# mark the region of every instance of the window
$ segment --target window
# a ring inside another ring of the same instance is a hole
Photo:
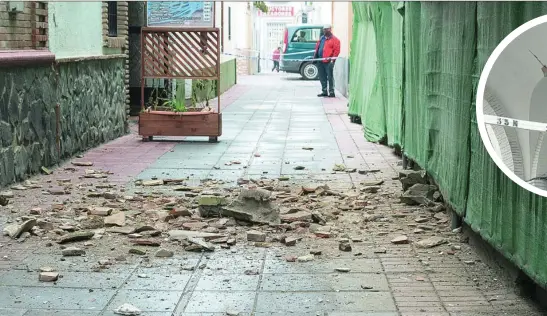
[[[111,37],[116,37],[118,36],[117,13],[117,2],[115,1],[108,1],[107,4],[108,4],[107,8],[108,20],[108,36]]]
[[[228,7],[228,40],[231,40],[231,7]]]
[[[296,31],[291,41],[292,42],[316,42],[320,39],[321,35],[321,29],[317,28],[311,28],[307,29],[300,29]]]

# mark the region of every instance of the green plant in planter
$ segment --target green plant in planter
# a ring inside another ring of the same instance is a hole
[[[199,103],[205,102],[205,107],[209,107],[209,102],[214,96],[214,82],[212,81],[200,79],[201,80],[194,80],[192,84],[193,85],[191,102],[194,109]]]
[[[175,98],[172,99],[165,102],[165,104],[166,106],[171,108],[174,111],[172,112],[180,113],[187,112],[187,110],[184,100],[178,100]]]

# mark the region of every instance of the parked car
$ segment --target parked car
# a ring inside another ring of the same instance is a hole
[[[308,59],[313,59],[315,47],[322,34],[323,25],[299,24],[301,25],[288,25],[285,29],[283,43],[283,49],[280,61],[280,70],[289,73],[296,73],[301,74],[303,78],[310,80],[318,80],[318,67],[311,61],[305,61]]]

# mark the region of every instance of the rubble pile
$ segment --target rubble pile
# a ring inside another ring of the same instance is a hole
[[[428,249],[448,244],[453,254],[453,233],[447,230],[448,219],[437,187],[429,182],[424,172],[414,171],[401,171],[398,178],[405,191],[398,201],[394,179],[380,179],[364,181],[357,188],[344,191],[332,189],[325,183],[291,183],[287,177],[276,179],[240,179],[237,186],[228,187],[223,181],[204,180],[197,186],[189,186],[187,179],[153,179],[135,182],[136,189],[130,194],[109,181],[110,172],[88,169],[93,163],[76,163],[64,170],[80,176],[76,181],[71,177],[48,180],[44,183],[26,182],[0,194],[0,212],[10,218],[3,228],[3,234],[18,242],[24,242],[30,238],[43,243],[63,257],[81,257],[96,253],[109,258],[98,260],[96,270],[106,269],[113,264],[126,260],[125,256],[168,258],[184,252],[211,252],[236,246],[273,247],[284,249],[287,254],[282,259],[291,262],[308,262],[325,255],[349,253],[355,256],[363,256],[363,245],[375,238],[385,238],[388,244],[399,245],[413,244],[418,249]],[[20,192],[40,192],[33,204],[25,207],[14,202]],[[55,282],[59,276],[54,270],[46,269],[39,277],[42,282]],[[389,251],[383,247],[375,247],[373,254],[384,254]],[[340,266],[338,272],[347,272],[346,268]],[[414,240],[410,234],[424,238]],[[338,244],[333,247],[323,241]],[[115,257],[108,251],[116,251]]]

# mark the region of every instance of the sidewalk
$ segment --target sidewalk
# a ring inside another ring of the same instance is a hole
[[[460,234],[451,232],[445,214],[423,207],[400,204],[401,184],[396,179],[401,162],[388,147],[365,142],[361,126],[349,123],[345,98],[317,99],[318,83],[275,74],[239,78],[237,86],[223,95],[223,134],[217,143],[208,143],[206,138],[189,138],[176,142],[169,138],[145,143],[134,133],[89,151],[77,161],[92,161],[94,166],[76,167],[68,163],[55,170],[53,175],[33,178],[39,189],[12,190],[15,196],[7,207],[0,207],[0,230],[15,222],[38,218],[40,228],[32,232],[39,235],[45,230],[51,232],[18,241],[0,236],[0,316],[113,315],[113,310],[125,302],[138,307],[144,315],[167,316],[256,315],[335,316],[458,316],[543,315],[533,304],[515,294],[513,287],[482,262]],[[191,213],[170,221],[157,214],[173,214],[161,210],[175,208],[182,212],[196,210],[196,195],[225,195],[237,185],[252,179],[258,183],[275,191],[310,184],[328,184],[329,188],[342,193],[336,198],[314,194],[298,198],[286,192],[287,199],[301,199],[288,214],[300,214],[303,218],[281,226],[263,225],[244,226],[240,222],[229,224],[229,219],[207,219]],[[126,216],[119,227],[105,229],[95,225],[93,238],[65,244],[86,251],[84,256],[62,256],[64,244],[59,245],[52,240],[91,226],[90,207],[117,209]],[[184,229],[188,232],[226,233],[226,239],[235,238],[236,244],[222,243],[212,252],[192,252],[183,250],[184,244],[167,241],[171,229]],[[137,186],[136,179],[187,179],[179,192],[171,186]],[[38,282],[38,274],[48,266],[61,274],[57,282]],[[448,242],[435,247],[418,248],[415,242],[435,236]],[[85,169],[111,171],[107,178],[82,178]],[[316,215],[319,211],[327,223],[309,219],[303,210],[308,206]],[[358,191],[371,182],[376,182],[378,193]],[[145,239],[162,247],[136,246],[135,241]],[[257,230],[257,243],[246,240],[249,230]],[[344,165],[347,170],[355,168],[355,172],[333,172],[334,165]],[[158,248],[174,252],[164,257],[156,257]],[[406,236],[410,242],[393,243],[394,238]],[[130,225],[141,228],[124,232]],[[272,180],[286,179],[281,186]]]

